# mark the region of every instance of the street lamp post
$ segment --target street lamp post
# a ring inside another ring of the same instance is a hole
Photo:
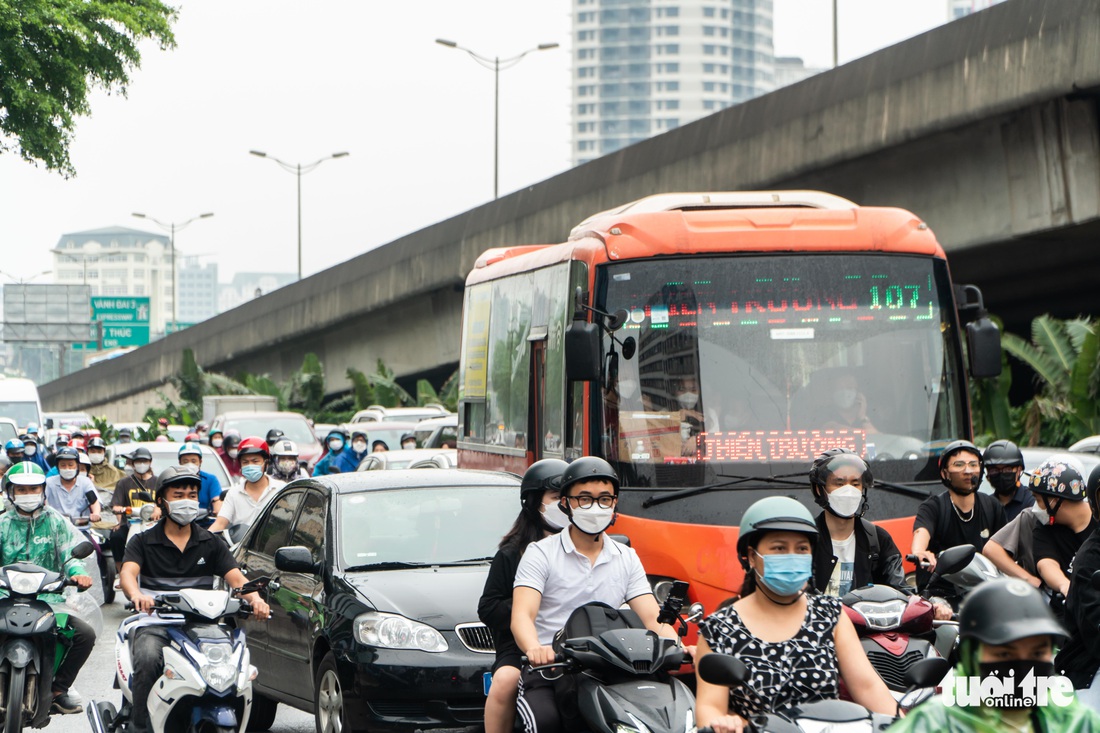
[[[178,305],[176,281],[176,252],[174,244],[175,232],[184,228],[194,221],[215,216],[211,211],[191,218],[181,223],[171,222],[166,223],[142,213],[135,212],[131,215],[138,218],[148,219],[170,233],[171,281],[172,305],[172,320],[173,332],[178,331]]]
[[[39,277],[52,273],[52,270],[46,270],[24,278],[18,277],[4,271],[0,271],[0,274],[10,279],[13,283],[21,285],[29,283]]]
[[[450,40],[436,39],[436,43],[446,47],[464,51],[480,65],[494,72],[494,199],[499,198],[499,77],[501,69],[507,69],[516,65],[527,55],[533,52],[553,49],[559,47],[558,43],[544,43],[523,52],[515,56],[503,59],[498,56],[490,57],[483,56]]]
[[[271,160],[287,171],[297,176],[297,202],[298,280],[302,280],[302,235],[301,180],[303,174],[311,172],[327,160],[345,157],[349,156],[349,152],[336,152],[307,165],[299,163],[289,163],[268,155],[264,152],[251,149],[250,154],[259,157]]]

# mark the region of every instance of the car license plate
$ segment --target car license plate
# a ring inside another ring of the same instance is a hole
[[[483,685],[484,695],[488,696],[492,682],[492,673],[486,671],[483,675]]]

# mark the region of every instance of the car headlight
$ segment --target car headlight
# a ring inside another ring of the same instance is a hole
[[[432,627],[395,614],[368,612],[357,617],[353,625],[354,635],[359,643],[370,646],[394,649],[413,649],[428,652],[442,652],[448,650],[448,644],[440,632]]]
[[[214,690],[223,691],[236,681],[239,669],[234,658],[231,644],[225,643],[212,643],[210,644],[200,644],[200,649],[206,658],[208,662],[200,666],[200,674],[204,681]]]
[[[31,573],[14,571],[8,570],[6,574],[9,586],[13,592],[21,594],[33,594],[38,591],[45,577],[46,573]]]
[[[907,606],[906,602],[899,599],[889,601],[884,603],[860,602],[853,604],[852,609],[862,615],[866,621],[868,628],[876,630],[888,630],[897,627],[900,623]]]

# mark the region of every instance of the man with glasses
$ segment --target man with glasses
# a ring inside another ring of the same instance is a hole
[[[930,572],[936,565],[936,553],[948,548],[964,544],[973,544],[979,553],[990,538],[1006,524],[1004,509],[997,499],[987,494],[977,493],[983,474],[982,453],[969,441],[959,440],[948,444],[940,455],[939,464],[941,479],[948,491],[926,499],[918,508],[911,547],[912,553],[921,559],[923,567],[918,568],[918,588],[928,584]],[[949,595],[952,589],[946,581],[941,581],[932,588],[937,595]]]
[[[570,464],[562,474],[560,506],[571,523],[566,530],[529,545],[519,564],[514,583],[511,629],[518,645],[533,667],[554,661],[553,637],[564,625],[574,609],[589,602],[602,602],[615,609],[627,603],[648,628],[665,637],[678,638],[673,628],[658,622],[659,607],[635,550],[609,538],[606,531],[615,521],[619,481],[612,467],[599,457],[583,457]],[[554,682],[527,668],[522,673],[517,711],[529,733],[556,733],[562,728],[563,720],[556,700]]]

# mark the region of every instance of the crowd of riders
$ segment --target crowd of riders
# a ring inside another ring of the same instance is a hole
[[[894,725],[900,730],[1100,730],[1100,622],[1099,541],[1093,537],[1100,515],[1100,468],[1087,477],[1072,457],[1055,456],[1027,475],[1019,447],[1002,439],[981,450],[966,441],[951,442],[938,457],[939,474],[946,491],[928,496],[917,511],[911,543],[919,587],[928,583],[941,550],[971,544],[999,568],[1005,578],[984,583],[958,603],[948,587],[934,587],[936,618],[959,620],[959,673],[979,678],[1063,674],[1071,679],[1079,697],[1069,705],[1003,708],[989,702],[963,707],[932,698]],[[733,655],[747,667],[752,684],[728,687],[697,679],[697,724],[724,733],[746,730],[756,715],[796,710],[800,704],[837,697],[841,685],[868,710],[894,716],[897,703],[865,654],[840,599],[853,589],[880,583],[909,593],[901,552],[887,531],[865,519],[875,483],[870,464],[851,450],[836,448],[818,455],[808,470],[809,493],[820,509],[815,516],[802,503],[782,495],[762,499],[744,511],[734,552],[746,576],[741,590],[700,624],[697,645],[686,649],[696,660],[713,653]],[[216,575],[239,587],[245,580],[215,532],[248,525],[284,484],[306,476],[294,444],[276,429],[263,437],[208,430],[201,423],[176,452],[174,465],[153,467],[150,450],[119,434],[125,468],[109,464],[101,436],[73,434],[68,443],[46,446],[31,432],[5,444],[4,493],[11,508],[0,517],[0,562],[28,561],[69,576],[83,588],[91,583],[83,564],[62,552],[79,537],[65,517],[98,521],[111,512],[124,518],[112,534],[111,548],[121,568],[121,586],[140,612],[149,606],[158,581],[174,588],[181,577],[203,586]],[[608,535],[618,514],[619,478],[609,462],[586,456],[569,463],[551,458],[534,463],[522,478],[519,513],[493,560],[477,612],[494,638],[496,654],[485,710],[486,733],[506,733],[519,723],[530,733],[578,730],[577,710],[564,699],[559,678],[536,669],[555,660],[555,636],[578,606],[595,601],[631,608],[656,635],[679,638],[659,617],[658,605],[637,552]],[[94,631],[72,616],[68,628],[71,648],[55,678],[52,705],[57,713],[77,712],[81,703],[71,684],[94,642]],[[352,470],[371,448],[366,431],[330,430],[313,476]],[[135,641],[135,689],[146,693],[158,671],[163,635],[151,630]],[[202,470],[203,445],[217,452],[239,483],[224,492],[215,477]],[[145,513],[151,525],[131,541],[129,515]],[[202,549],[193,556],[161,551],[168,543]],[[985,475],[994,489],[990,495],[977,490]],[[269,610],[258,596],[252,602],[261,615]],[[98,491],[112,492],[110,504],[100,502]],[[133,730],[143,730],[147,722],[135,715]]]

